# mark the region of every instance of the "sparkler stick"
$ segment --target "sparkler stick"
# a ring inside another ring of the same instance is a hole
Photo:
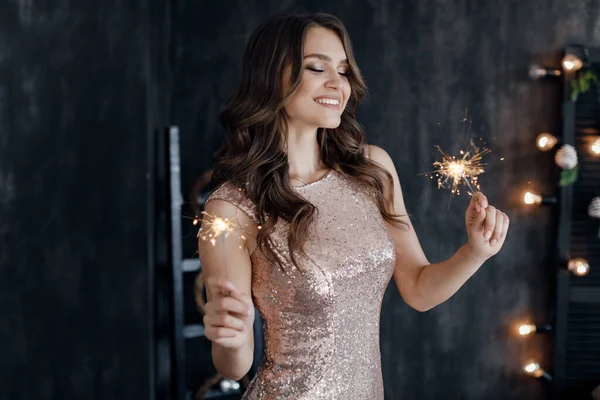
[[[472,195],[474,195],[476,192],[473,188],[468,179],[463,175],[462,174],[462,179],[469,189]]]

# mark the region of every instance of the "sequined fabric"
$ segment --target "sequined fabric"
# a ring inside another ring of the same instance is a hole
[[[310,258],[300,260],[306,271],[300,271],[290,263],[286,237],[288,224],[278,222],[272,235],[277,251],[289,263],[282,269],[269,263],[260,251],[252,253],[252,296],[256,307],[264,319],[265,355],[243,398],[247,400],[296,399],[313,399],[375,400],[384,398],[379,341],[381,304],[385,290],[393,274],[395,255],[393,244],[377,207],[362,183],[333,170],[323,178],[307,185],[295,187],[297,192],[318,208],[319,213],[307,243],[306,250]],[[229,183],[225,183],[209,196],[209,200],[220,198],[231,202],[256,219],[255,208],[243,192]]]

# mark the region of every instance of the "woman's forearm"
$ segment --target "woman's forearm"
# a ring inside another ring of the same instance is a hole
[[[419,311],[426,311],[444,302],[457,292],[463,285],[481,266],[486,260],[476,257],[467,245],[463,245],[450,259],[439,263],[431,264],[423,267],[417,277],[416,286],[417,297],[415,302]]]
[[[212,354],[213,362],[218,372],[227,378],[234,380],[240,380],[247,374],[251,367],[253,362],[253,350],[248,344],[239,349],[233,350],[223,347],[216,343],[212,343]]]

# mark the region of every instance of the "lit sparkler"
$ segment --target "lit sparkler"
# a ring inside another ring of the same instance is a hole
[[[221,238],[221,241],[224,243],[225,238],[231,233],[235,232],[235,228],[237,227],[236,218],[222,218],[206,212],[202,211],[203,216],[201,229],[198,232],[197,237],[203,240],[208,240],[215,247],[217,238]],[[195,220],[193,224],[198,224]]]
[[[482,157],[490,152],[489,148],[480,150],[471,140],[469,149],[467,151],[461,150],[460,153],[463,157],[459,158],[445,153],[438,145],[436,147],[443,157],[442,161],[437,161],[432,164],[436,167],[435,173],[438,178],[438,188],[444,187],[450,188],[452,194],[459,194],[458,189],[461,182],[464,182],[473,195],[476,191],[473,186],[479,189],[478,180],[478,176],[484,172],[484,164],[482,162]]]
[[[226,241],[227,236],[232,233],[236,233],[237,224],[236,222],[236,218],[222,218],[206,212],[202,210],[203,217],[201,227],[198,232],[197,237],[203,240],[207,240],[215,247],[217,239],[220,239],[222,250],[226,279],[229,281],[227,264]],[[244,235],[240,233],[239,237],[245,239]],[[194,226],[198,223],[196,218],[194,221]]]
[[[226,239],[231,233],[243,240],[247,240],[243,232],[242,228],[238,225],[236,217],[228,218],[222,218],[202,210],[203,217],[200,228],[196,236],[202,240],[208,241],[215,247],[218,238],[221,244],[224,264],[225,266],[226,279],[229,281],[227,265]],[[200,221],[196,215],[193,222],[193,225],[197,225]],[[258,224],[257,229],[261,230],[262,226]],[[242,249],[241,245],[237,248]]]

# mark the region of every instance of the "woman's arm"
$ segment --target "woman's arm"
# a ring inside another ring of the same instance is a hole
[[[394,183],[393,194],[393,211],[398,214],[405,215],[404,221],[408,224],[407,228],[397,228],[387,224],[391,236],[394,242],[396,253],[396,263],[394,273],[394,280],[402,298],[413,308],[419,311],[426,311],[444,302],[458,291],[462,286],[481,266],[487,259],[498,252],[503,245],[509,223],[508,217],[488,204],[487,198],[480,192],[473,196],[466,213],[466,222],[469,241],[447,260],[436,264],[430,264],[423,251],[406,211],[399,180],[394,164],[387,152],[379,147],[370,145],[370,158],[382,166],[392,175]]]
[[[251,295],[251,263],[246,240],[239,235],[229,235],[226,240],[227,266],[224,262],[223,249],[219,239],[214,247],[209,241],[199,240],[198,246],[204,281],[207,282],[210,278],[222,281],[227,280],[235,286],[252,311],[250,319],[254,320],[254,307]],[[231,380],[239,380],[247,374],[253,364],[254,346],[254,337],[252,328],[245,332],[246,338],[245,345],[236,349],[231,349],[212,341],[212,355],[213,363],[218,372]],[[244,227],[252,226],[253,222],[246,214],[231,203],[218,199],[206,203],[205,212],[223,218],[236,219],[239,225]],[[213,301],[217,294],[210,292],[207,287],[207,302]]]

